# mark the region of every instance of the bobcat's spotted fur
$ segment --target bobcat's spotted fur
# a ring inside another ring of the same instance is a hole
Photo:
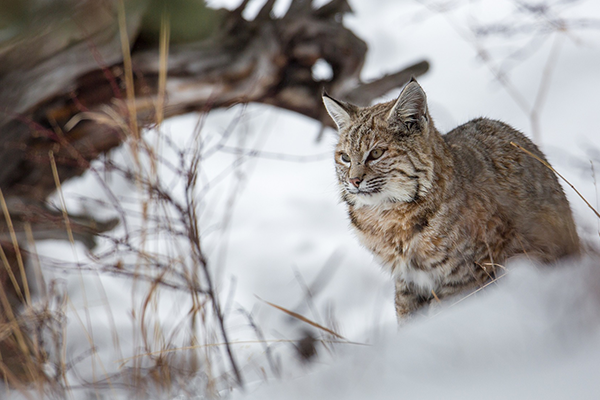
[[[360,240],[393,274],[396,284],[396,311],[399,319],[407,316],[436,297],[442,298],[480,287],[493,278],[498,267],[511,257],[520,254],[546,263],[579,252],[579,240],[568,202],[554,174],[538,161],[510,144],[514,142],[544,160],[542,152],[521,133],[501,122],[482,118],[473,120],[442,136],[436,129],[428,112],[425,93],[413,78],[405,87],[397,100],[364,108],[355,106],[324,95],[325,106],[339,128],[339,140],[335,152],[336,169],[343,199],[347,205],[350,220]]]

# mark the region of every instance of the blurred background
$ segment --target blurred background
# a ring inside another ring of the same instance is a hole
[[[284,1],[34,0],[4,2],[0,7],[0,187],[2,195],[0,298],[0,389],[7,398],[271,398],[398,398],[482,398],[595,398],[600,389],[595,374],[600,353],[599,274],[595,256],[546,270],[521,262],[513,265],[490,287],[398,330],[394,314],[392,281],[352,234],[338,191],[331,154],[337,136],[320,100],[322,91],[360,105],[393,99],[412,75],[426,91],[433,120],[442,133],[478,116],[502,120],[534,139],[553,166],[597,209],[596,169],[599,159],[600,5],[592,0],[472,0]],[[597,249],[600,220],[571,187],[562,181],[590,255]]]

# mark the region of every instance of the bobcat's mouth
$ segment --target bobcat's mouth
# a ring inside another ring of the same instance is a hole
[[[397,200],[381,187],[368,189],[364,188],[359,189],[354,187],[350,188],[346,188],[346,195],[343,196],[344,200],[355,207],[374,206],[380,206],[388,204],[393,204],[397,202]]]
[[[351,194],[355,195],[359,195],[370,196],[381,193],[386,185],[385,179],[377,178],[373,178],[361,182],[358,187],[353,185],[346,182],[345,187],[346,191]]]
[[[387,204],[406,203],[416,201],[420,198],[420,191],[421,187],[420,182],[416,181],[411,185],[367,184],[358,188],[351,185],[344,185],[345,192],[350,196],[351,201],[357,206],[371,206]]]
[[[376,188],[366,188],[360,189],[362,188],[347,187],[346,189],[350,194],[357,195],[362,195],[371,196],[379,193],[383,190],[380,187]]]

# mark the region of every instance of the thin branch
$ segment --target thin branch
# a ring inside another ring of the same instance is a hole
[[[277,0],[267,0],[257,15],[256,18],[257,21],[266,20],[270,19],[271,14],[274,6]]]
[[[402,87],[413,77],[417,77],[426,73],[429,69],[429,63],[426,61],[422,61],[394,73],[383,76],[383,77],[368,83],[359,84],[356,88],[344,95],[343,99],[354,104],[361,106],[369,106],[373,100],[386,94],[391,90]]]
[[[547,162],[531,152],[519,145],[511,141],[510,144],[524,152],[538,161],[553,172],[558,176],[572,188],[576,193],[595,214],[600,219],[600,214],[571,183]]]
[[[310,14],[312,11],[312,0],[292,0],[292,1],[284,17],[285,18],[297,18],[300,16]]]
[[[256,295],[256,297],[260,300],[269,305],[295,318],[312,326],[343,340],[348,340],[342,336],[334,331],[315,322],[297,313],[275,304],[262,299]]]

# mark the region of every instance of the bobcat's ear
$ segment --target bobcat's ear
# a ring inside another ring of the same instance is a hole
[[[330,97],[327,93],[323,92],[322,98],[326,109],[329,114],[332,118],[336,124],[339,130],[340,130],[350,125],[352,119],[357,110],[357,107],[349,103],[344,102]]]
[[[427,102],[425,93],[414,77],[405,86],[389,114],[387,119],[389,124],[395,124],[399,119],[406,127],[410,129],[415,126],[420,127],[422,123],[423,119],[427,120]]]

